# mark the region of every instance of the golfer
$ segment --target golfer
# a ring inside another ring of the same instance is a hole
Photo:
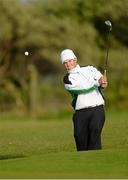
[[[74,132],[74,136],[76,144],[77,151],[88,150],[96,150],[101,149],[101,134],[102,130],[105,120],[104,103],[104,99],[102,96],[100,89],[102,88],[106,88],[107,86],[107,78],[100,73],[102,72],[98,71],[95,67],[89,65],[84,67],[80,67],[77,63],[77,58],[73,51],[69,49],[66,49],[61,52],[61,59],[62,63],[66,69],[67,73],[64,77],[64,86],[67,91],[71,94],[73,98],[72,105],[75,111],[73,115]]]

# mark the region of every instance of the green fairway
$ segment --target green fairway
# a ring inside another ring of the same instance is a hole
[[[127,173],[128,165],[128,155],[127,151],[120,151],[116,150],[118,151],[114,151],[88,152],[68,152],[48,153],[43,155],[27,157],[25,158],[15,159],[11,160],[1,161],[1,169],[0,176],[3,178],[58,178],[123,178],[121,177],[126,178],[128,177],[128,171]]]
[[[71,116],[68,117],[62,120],[57,119],[53,120],[25,120],[21,120],[13,118],[9,119],[4,119],[4,118],[0,120],[0,178],[79,178],[128,178],[128,129],[127,112],[118,112],[107,112],[107,118],[103,132],[103,150],[99,151],[90,151],[76,152],[73,136],[73,129],[72,125]]]

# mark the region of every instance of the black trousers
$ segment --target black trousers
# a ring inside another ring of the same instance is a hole
[[[105,114],[103,105],[100,105],[102,106],[98,106],[89,108],[82,109],[80,110],[76,110],[73,116],[74,132],[74,136],[76,144],[77,149],[78,151],[87,150],[94,150],[101,149],[101,133],[105,120]]]

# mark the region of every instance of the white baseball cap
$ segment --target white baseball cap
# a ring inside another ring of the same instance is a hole
[[[64,62],[64,61],[72,59],[76,60],[77,58],[72,50],[68,49],[66,49],[62,51],[60,56],[61,56],[62,65]]]

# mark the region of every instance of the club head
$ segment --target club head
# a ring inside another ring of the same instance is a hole
[[[106,19],[105,24],[109,27],[109,31],[112,31],[112,25],[111,21],[107,20]]]

